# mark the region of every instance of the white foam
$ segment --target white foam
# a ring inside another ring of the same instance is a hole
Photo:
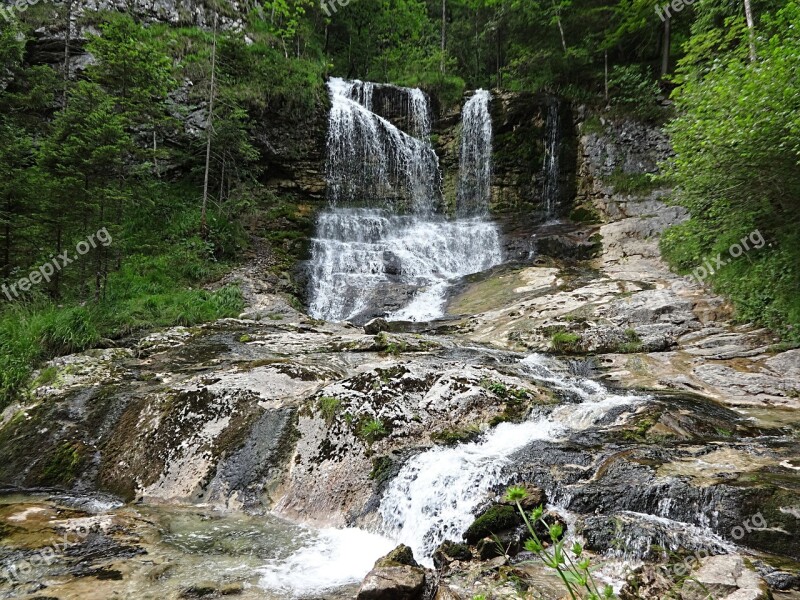
[[[264,588],[285,595],[290,598],[301,598],[314,596],[349,585],[360,583],[373,566],[375,561],[386,554],[396,546],[395,542],[381,535],[354,528],[341,529],[327,528],[318,531],[307,540],[306,546],[298,550],[285,559],[273,561],[263,568],[259,584]]]

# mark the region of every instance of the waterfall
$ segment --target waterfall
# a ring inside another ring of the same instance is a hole
[[[499,235],[493,224],[480,220],[447,221],[441,218],[421,220],[413,216],[393,215],[384,210],[364,209],[341,209],[322,213],[318,218],[317,235],[312,244],[312,278],[317,284],[309,306],[311,314],[335,320],[355,320],[371,307],[385,305],[393,298],[398,298],[396,309],[389,318],[413,320],[428,320],[441,316],[447,281],[465,274],[481,271],[501,262]],[[423,290],[415,295],[414,290]]]
[[[327,83],[331,97],[326,168],[329,208],[318,215],[315,237],[311,241],[309,312],[314,317],[328,320],[362,322],[379,315],[396,320],[430,320],[443,316],[448,288],[453,280],[487,269],[503,261],[498,228],[484,218],[488,207],[491,149],[491,125],[488,113],[488,92],[478,91],[465,107],[465,125],[462,137],[462,169],[470,172],[458,189],[474,209],[459,211],[459,219],[449,220],[442,214],[438,157],[430,144],[431,112],[427,96],[421,90],[333,78]],[[389,118],[404,124],[408,132],[401,131]]]
[[[560,193],[559,185],[560,171],[560,145],[561,141],[560,122],[560,108],[558,100],[554,98],[548,101],[546,127],[546,144],[543,171],[543,198],[546,217],[551,218],[556,217]]]
[[[439,200],[439,186],[440,176],[437,156],[429,142],[407,134],[368,108],[373,102],[374,86],[359,82],[349,82],[333,77],[328,84],[331,100],[327,146],[326,176],[329,202],[334,206],[342,202],[384,207],[395,205],[417,213],[431,213]],[[413,121],[419,121],[422,128],[428,122],[427,114],[421,117],[420,100],[408,101]],[[427,100],[422,94],[422,103],[427,110]]]
[[[476,91],[463,108],[456,209],[459,216],[484,215],[488,213],[491,190],[492,125],[489,110],[490,92],[481,89]]]
[[[580,399],[581,403],[561,405],[548,415],[536,415],[521,424],[502,423],[486,434],[481,440],[452,447],[438,447],[420,454],[406,463],[386,490],[379,508],[386,536],[411,547],[417,559],[431,567],[433,551],[446,539],[459,541],[462,534],[475,518],[475,512],[495,487],[503,484],[503,467],[507,465],[514,452],[537,440],[559,440],[571,432],[586,430],[599,422],[616,407],[635,404],[644,400],[641,396],[612,393],[597,382],[568,375],[562,365],[553,359],[539,355],[532,355],[522,361],[532,378],[549,384],[557,390]]]
[[[579,401],[560,405],[549,414],[535,414],[523,423],[503,423],[485,433],[480,440],[451,447],[434,447],[409,460],[389,484],[377,509],[382,522],[379,527],[384,543],[372,533],[350,530],[324,530],[317,540],[310,541],[308,547],[296,552],[288,558],[272,561],[263,571],[262,586],[286,592],[286,597],[299,597],[298,591],[311,595],[330,589],[349,576],[351,582],[358,582],[386,549],[401,543],[411,546],[415,558],[425,566],[432,567],[432,554],[445,539],[460,541],[462,534],[475,518],[475,512],[497,486],[506,484],[503,469],[512,459],[514,453],[537,440],[561,441],[573,432],[586,430],[602,422],[616,419],[614,407],[634,406],[648,400],[647,396],[614,393],[595,381],[571,375],[565,365],[554,358],[535,354],[521,360],[521,366],[529,378]],[[295,577],[300,568],[308,577]]]

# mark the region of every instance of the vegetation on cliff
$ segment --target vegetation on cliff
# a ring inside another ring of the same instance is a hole
[[[240,258],[252,235],[271,241],[275,264],[285,269],[302,249],[309,212],[271,184],[287,175],[270,162],[271,154],[302,161],[302,153],[265,134],[265,121],[286,123],[284,130],[306,135],[306,116],[325,107],[324,76],[331,75],[418,85],[430,92],[440,109],[458,102],[465,88],[490,87],[524,91],[550,91],[600,109],[663,122],[671,113],[657,102],[674,87],[676,118],[670,126],[677,154],[673,168],[678,200],[690,209],[693,219],[668,234],[663,249],[678,268],[686,270],[758,227],[772,245],[731,263],[713,276],[713,283],[737,302],[743,318],[756,319],[795,337],[800,320],[797,247],[792,244],[796,226],[798,97],[797,3],[754,2],[755,21],[748,29],[742,4],[712,0],[683,8],[666,28],[650,0],[575,0],[541,4],[516,0],[355,0],[351,1],[269,0],[244,16],[225,3],[201,7],[205,14],[240,19],[241,27],[196,27],[190,14],[172,26],[141,15],[85,11],[67,15],[73,4],[40,3],[4,22],[0,34],[0,279],[7,286],[0,297],[0,405],[21,392],[34,362],[154,325],[196,322],[236,313],[241,303],[235,291],[208,292],[203,289]],[[37,51],[44,31],[58,32],[47,41],[59,40],[70,18],[88,39],[67,40],[68,52]],[[113,242],[93,245],[78,257],[73,251],[93,233],[103,230]],[[75,260],[44,278],[43,265],[66,252]],[[206,172],[211,199],[205,228],[199,202]],[[208,127],[208,106],[214,98],[213,127]],[[206,140],[211,137],[211,152],[206,170]],[[93,60],[74,60],[87,52]]]

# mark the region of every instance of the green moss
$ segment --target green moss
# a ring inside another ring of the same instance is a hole
[[[483,538],[517,526],[522,523],[521,517],[517,511],[513,506],[496,504],[492,506],[476,519],[463,534],[464,539],[470,544],[474,544],[478,541]]]
[[[431,435],[432,441],[450,446],[462,443],[473,441],[479,437],[481,433],[481,429],[476,423],[462,428],[452,428],[437,432]]]
[[[600,215],[595,211],[593,207],[577,206],[569,213],[569,219],[578,223],[591,224],[600,223],[601,221]]]
[[[389,480],[391,477],[393,471],[394,461],[388,456],[377,457],[372,459],[372,469],[370,473],[369,478],[374,481],[376,485],[380,485]]]
[[[69,442],[65,441],[61,445],[57,447],[54,453],[50,458],[43,472],[42,481],[43,485],[66,486],[73,482],[77,477],[86,458],[87,448],[82,442]]]

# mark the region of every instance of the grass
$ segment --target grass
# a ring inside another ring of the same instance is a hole
[[[319,410],[327,422],[331,423],[341,407],[341,400],[331,396],[321,396],[318,400],[317,404]]]
[[[578,345],[581,339],[580,334],[563,331],[556,331],[551,336],[550,341],[552,348],[558,352],[567,353],[578,352]]]
[[[59,305],[50,300],[39,298],[27,303],[6,305],[0,313],[0,409],[26,391],[31,372],[43,362],[55,357],[85,350],[107,339],[117,339],[134,332],[160,327],[179,325],[189,326],[239,314],[244,306],[240,290],[232,285],[211,291],[189,287],[191,280],[178,274],[170,257],[130,257],[121,271],[109,275],[106,298],[98,302],[80,304],[76,301]],[[220,267],[211,264],[206,273],[214,272]]]
[[[362,422],[358,430],[359,436],[366,441],[370,445],[376,441],[388,435],[388,431],[385,426],[382,420],[377,418],[371,418]]]

